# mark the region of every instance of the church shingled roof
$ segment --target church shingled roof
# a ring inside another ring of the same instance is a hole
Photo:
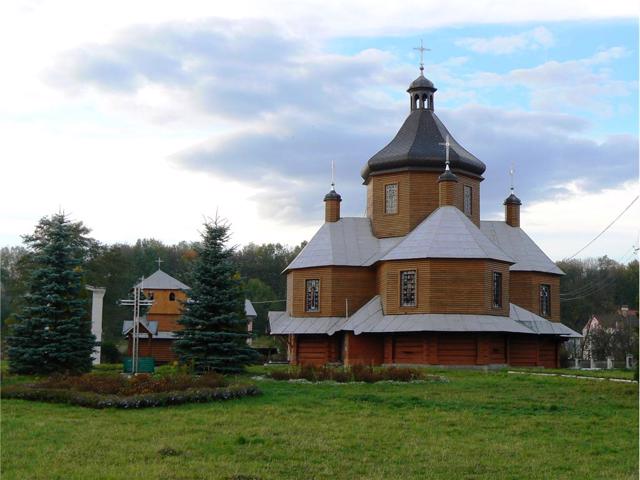
[[[540,248],[520,227],[513,227],[502,221],[481,221],[481,230],[488,238],[516,261],[516,263],[510,267],[510,271],[534,271],[561,275],[565,274]]]
[[[388,170],[405,169],[404,168],[443,171],[445,166],[445,148],[441,145],[445,140],[449,134],[451,169],[457,172],[465,173],[478,177],[482,175],[486,168],[485,164],[465,149],[455,140],[441,121],[433,111],[428,109],[418,109],[411,112],[392,141],[369,160],[361,172],[362,177],[366,180],[371,173]]]
[[[399,243],[381,258],[381,261],[422,258],[490,259],[512,263],[516,262],[495,244],[462,212],[455,206],[442,206],[436,210],[424,220]]]
[[[380,297],[376,295],[362,307],[349,317],[292,317],[285,311],[272,312],[268,314],[271,334],[325,334],[332,335],[338,331],[352,331],[357,335],[365,333],[412,332],[434,331],[441,332],[501,332],[546,335],[555,335],[567,338],[578,338],[582,336],[563,324],[547,320],[514,304],[510,304],[509,316],[470,314],[446,314],[434,313],[385,315]]]

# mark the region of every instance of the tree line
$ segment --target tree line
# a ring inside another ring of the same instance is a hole
[[[626,264],[619,263],[605,256],[599,258],[575,259],[556,263],[565,273],[560,282],[561,310],[561,319],[566,325],[579,331],[584,327],[591,316],[600,314],[615,313],[622,305],[626,305],[631,309],[637,310],[639,301],[638,288],[639,271],[638,260],[634,260]]]
[[[118,300],[127,298],[133,285],[143,276],[148,277],[158,269],[158,258],[162,270],[190,286],[193,282],[193,268],[201,242],[185,242],[169,245],[155,239],[139,239],[133,244],[119,243],[107,245],[88,238],[87,243],[87,253],[81,269],[86,284],[106,288],[103,310],[103,340],[107,343],[116,343],[122,341],[121,329],[123,320],[130,320],[131,314],[129,308],[118,306]],[[247,298],[258,303],[254,305],[259,316],[254,327],[258,333],[265,333],[268,310],[283,309],[286,292],[286,280],[281,273],[304,246],[305,242],[295,247],[290,247],[280,244],[251,244],[232,250],[231,258],[235,271],[239,274]],[[25,296],[28,290],[28,280],[34,268],[34,254],[25,243],[25,246],[3,247],[0,252],[1,313],[2,333],[6,335],[9,327],[17,322],[17,316],[25,304]],[[89,300],[90,292],[83,291],[82,295]]]

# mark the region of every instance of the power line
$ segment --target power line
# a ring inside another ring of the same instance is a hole
[[[574,290],[561,293],[559,297],[568,297],[573,296],[577,294],[581,294],[597,286],[601,283],[606,283],[613,278],[611,270],[607,268],[604,272],[604,276],[596,279],[591,283],[586,284]],[[635,246],[632,245],[631,248],[626,251],[621,258],[616,261],[619,264],[625,264],[630,258],[634,256],[635,252]]]
[[[616,278],[612,275],[608,278],[601,279],[591,284],[580,288],[571,292],[566,292],[560,295],[560,302],[570,301],[582,299],[590,296],[595,293],[611,286],[615,284]],[[633,247],[632,257],[635,253],[635,247]],[[626,258],[630,258],[629,254]],[[610,271],[606,272],[610,274]],[[566,296],[568,295],[574,295],[572,296]]]
[[[588,247],[594,242],[601,236],[622,217],[633,204],[638,200],[639,196],[636,196],[614,220],[608,225],[595,237],[583,247],[571,256],[563,260],[571,260]]]

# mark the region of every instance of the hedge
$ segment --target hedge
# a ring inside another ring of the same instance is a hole
[[[180,391],[152,393],[127,396],[107,395],[88,392],[64,389],[53,389],[37,388],[23,384],[4,387],[1,392],[1,397],[5,399],[17,399],[55,403],[59,403],[98,409],[109,408],[136,409],[140,408],[157,407],[190,403],[203,403],[224,400],[229,400],[249,396],[256,396],[262,393],[255,385],[237,385],[221,388],[211,388],[191,389]]]

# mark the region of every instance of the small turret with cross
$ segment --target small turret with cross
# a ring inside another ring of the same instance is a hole
[[[436,90],[433,83],[424,76],[424,51],[430,51],[430,48],[425,48],[421,39],[419,47],[412,48],[420,52],[420,75],[412,82],[407,91],[410,95],[411,103],[411,111],[420,110],[434,110],[434,103],[433,96]]]

